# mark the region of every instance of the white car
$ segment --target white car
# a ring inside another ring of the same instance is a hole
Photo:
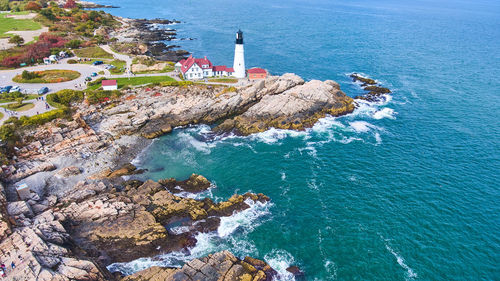
[[[19,86],[15,86],[11,88],[9,92],[10,93],[17,92],[21,92],[21,88]]]

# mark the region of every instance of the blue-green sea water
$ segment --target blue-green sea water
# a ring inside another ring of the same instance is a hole
[[[179,32],[179,37],[191,37],[197,40],[174,42],[198,56],[207,56],[216,64],[232,64],[234,33],[240,27],[244,33],[247,66],[262,66],[274,74],[293,72],[307,79],[336,79],[348,95],[354,96],[362,92],[358,85],[351,83],[347,73],[360,72],[378,80],[394,91],[392,99],[382,104],[363,103],[353,114],[338,118],[325,118],[305,133],[274,130],[247,137],[213,138],[208,126],[181,128],[155,141],[136,161],[140,166],[150,170],[141,177],[156,179],[171,177],[186,179],[192,172],[204,175],[216,185],[207,195],[219,200],[226,199],[235,192],[263,192],[272,199],[271,204],[255,205],[246,212],[224,219],[217,233],[200,235],[191,256],[200,256],[222,249],[230,249],[241,257],[248,255],[266,260],[286,277],[285,269],[289,264],[297,265],[305,272],[307,280],[500,280],[500,79],[500,2],[481,0],[410,1],[260,0],[166,1],[100,0],[95,2],[119,5],[120,9],[107,10],[117,15],[138,18],[174,18],[184,22],[174,26]],[[135,270],[152,264],[175,265],[186,258],[185,254],[173,253],[152,261],[147,259],[120,266],[122,270]]]

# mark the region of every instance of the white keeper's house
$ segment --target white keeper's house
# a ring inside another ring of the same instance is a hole
[[[188,80],[196,80],[213,77],[233,76],[234,70],[233,68],[229,68],[223,65],[221,66],[213,66],[210,60],[207,59],[207,57],[201,58],[195,58],[191,55],[189,58],[181,60],[175,64],[175,67],[178,72],[182,73],[183,77]]]

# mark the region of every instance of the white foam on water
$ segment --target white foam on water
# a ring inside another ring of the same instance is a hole
[[[389,108],[384,108],[380,110],[375,112],[373,115],[373,118],[379,120],[385,118],[391,119],[395,119],[394,115],[395,113],[393,109]]]
[[[326,132],[331,130],[333,128],[341,128],[342,130],[346,126],[339,121],[338,121],[336,117],[330,116],[329,115],[325,117],[320,119],[314,124],[312,128],[307,130],[308,131],[312,131],[318,133]]]
[[[177,196],[185,198],[195,199],[200,200],[207,197],[212,199],[216,199],[214,196],[212,191],[216,188],[216,186],[213,182],[210,186],[210,187],[203,191],[198,193],[193,193],[184,191],[174,194]]]
[[[413,279],[417,278],[418,277],[416,272],[406,264],[404,258],[391,248],[387,242],[385,244],[386,249],[395,257],[398,264],[407,271],[406,278],[407,276],[406,280]]]
[[[370,131],[373,126],[373,125],[365,121],[356,121],[352,122],[349,122],[351,128],[355,131],[359,133],[365,133]]]
[[[281,249],[273,249],[272,251],[264,256],[264,260],[274,269],[279,273],[273,280],[288,281],[295,280],[294,275],[286,270],[288,268],[295,263],[294,259],[292,255],[286,251]]]
[[[173,234],[178,235],[189,232],[190,230],[191,229],[187,226],[176,226],[178,227],[173,227],[169,229]]]
[[[209,143],[198,140],[188,132],[182,132],[178,135],[179,137],[181,142],[186,143],[187,143],[197,150],[206,154],[208,154],[211,152],[211,148],[212,148],[216,145],[212,143]]]
[[[242,239],[231,235],[239,229],[243,231],[245,236],[262,223],[257,220],[265,215],[269,214],[272,203],[268,202],[262,203],[253,201],[248,198],[245,202],[251,207],[227,217],[221,217],[221,224],[216,232],[206,233],[198,233],[194,236],[197,241],[196,245],[187,251],[183,251],[173,252],[156,256],[151,258],[141,258],[125,263],[116,263],[112,264],[107,267],[111,272],[119,271],[126,275],[130,275],[134,273],[154,266],[171,267],[180,267],[185,263],[195,258],[199,258],[218,251],[226,250],[230,250],[235,253],[242,253],[248,256],[257,251],[255,245],[246,239]],[[173,228],[180,233],[185,230],[183,227]]]
[[[251,207],[242,211],[234,213],[234,214],[228,217],[221,217],[220,225],[217,231],[219,237],[223,238],[228,236],[232,234],[239,228],[243,228],[247,231],[252,231],[255,227],[255,222],[258,218],[270,213],[269,209],[271,204],[267,202],[256,202],[250,199],[248,199],[244,202]]]
[[[327,259],[324,264],[324,267],[326,271],[327,271],[329,275],[328,280],[336,280],[337,278],[337,265],[332,261],[328,259]]]
[[[281,176],[281,180],[284,181],[286,180],[286,176],[285,172],[282,171],[280,172]]]
[[[270,129],[264,132],[256,133],[249,136],[250,140],[253,140],[263,142],[267,144],[275,144],[279,141],[288,137],[302,137],[306,138],[308,137],[306,132],[295,131],[291,130],[278,129],[274,128],[270,128]]]
[[[380,133],[376,132],[374,135],[376,142],[377,145],[380,145],[382,143],[382,139],[381,138]]]

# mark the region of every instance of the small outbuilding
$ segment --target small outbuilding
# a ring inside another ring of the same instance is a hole
[[[103,90],[109,91],[113,90],[117,90],[118,88],[117,84],[117,80],[103,80],[102,82],[102,86]]]
[[[267,71],[261,68],[252,68],[247,71],[248,74],[248,78],[251,80],[264,79],[267,77]]]

